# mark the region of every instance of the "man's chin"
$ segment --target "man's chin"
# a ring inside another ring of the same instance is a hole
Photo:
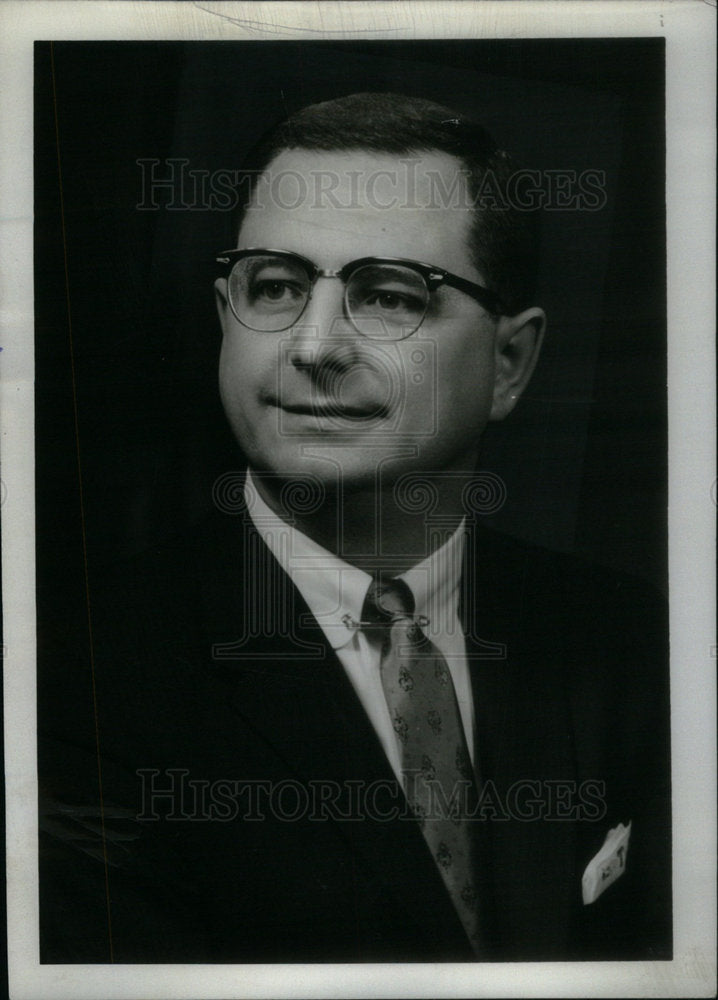
[[[255,478],[260,479],[267,490],[279,491],[301,483],[318,490],[328,499],[339,494],[346,495],[390,489],[398,477],[413,467],[411,459],[407,462],[406,458],[399,452],[396,463],[391,461],[391,449],[368,454],[366,449],[359,447],[352,448],[346,444],[333,446],[305,444],[300,449],[287,451],[277,448],[261,454],[248,454],[248,462]]]

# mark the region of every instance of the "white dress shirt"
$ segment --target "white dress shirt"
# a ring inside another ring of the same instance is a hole
[[[302,595],[346,672],[375,730],[395,775],[401,782],[401,764],[398,740],[394,732],[380,677],[380,651],[353,622],[359,622],[367,591],[372,579],[369,574],[339,558],[278,517],[262,499],[248,470],[244,488],[248,509],[255,527],[269,549]],[[459,589],[465,533],[463,520],[458,529],[438,550],[399,577],[410,587],[416,603],[415,612],[429,619],[429,623],[423,630],[445,657],[451,673],[470,754],[474,760],[474,717],[464,635],[458,617]]]

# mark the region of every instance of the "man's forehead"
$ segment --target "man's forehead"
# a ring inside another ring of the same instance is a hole
[[[473,216],[465,170],[459,159],[443,152],[431,150],[402,155],[357,149],[337,151],[290,150],[279,153],[259,178],[240,231],[240,246],[270,246],[293,250],[312,257],[312,244],[326,255],[322,266],[338,266],[350,259],[366,255],[387,255],[421,259],[473,277],[477,276],[469,261],[468,234]]]

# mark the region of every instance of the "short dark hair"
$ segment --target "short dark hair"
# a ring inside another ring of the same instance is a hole
[[[233,231],[237,234],[258,177],[283,150],[294,149],[328,151],[360,150],[408,156],[427,151],[442,151],[459,159],[465,169],[470,198],[476,207],[469,240],[471,259],[489,287],[498,295],[507,314],[514,314],[533,304],[538,256],[537,212],[518,210],[506,193],[507,182],[517,168],[506,152],[498,148],[488,131],[477,122],[449,108],[425,99],[384,92],[354,94],[305,107],[292,115],[265,135],[250,153],[244,166],[251,183],[241,185],[244,194]],[[484,202],[479,208],[480,192],[489,174],[498,205]]]

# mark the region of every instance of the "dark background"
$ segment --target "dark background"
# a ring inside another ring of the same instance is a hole
[[[475,115],[522,164],[537,169],[605,170],[608,200],[603,210],[545,212],[539,298],[550,319],[545,350],[527,395],[511,418],[487,432],[481,463],[506,483],[507,501],[490,522],[505,532],[589,557],[666,587],[666,383],[663,39],[656,39],[490,41],[172,43],[36,43],[35,183],[37,568],[39,613],[83,599],[86,563],[90,585],[106,566],[202,516],[211,504],[211,485],[220,473],[241,467],[241,458],[225,424],[215,386],[220,331],[213,302],[214,253],[231,245],[228,212],[136,209],[143,197],[139,159],[183,157],[192,169],[236,169],[258,134],[304,104],[360,90],[390,90],[421,95]]]

